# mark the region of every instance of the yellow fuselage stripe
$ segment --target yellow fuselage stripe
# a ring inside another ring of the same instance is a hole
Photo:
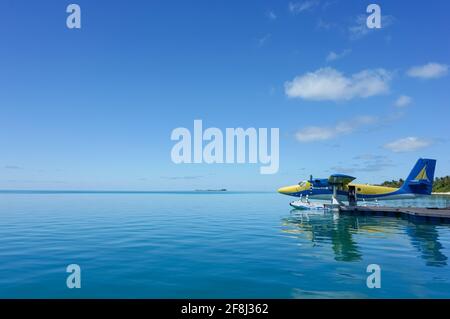
[[[398,190],[398,188],[379,186],[364,184],[356,184],[350,183],[349,186],[355,186],[357,194],[368,195],[377,195],[388,194],[394,192]]]

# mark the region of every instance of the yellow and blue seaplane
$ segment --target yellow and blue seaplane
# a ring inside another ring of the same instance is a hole
[[[290,205],[300,209],[307,209],[316,208],[317,204],[310,203],[308,199],[331,200],[332,205],[338,205],[343,201],[347,201],[351,204],[355,204],[357,200],[372,201],[398,199],[409,199],[421,196],[431,195],[432,188],[436,163],[435,159],[427,159],[419,158],[415,165],[401,187],[397,188],[365,184],[352,183],[356,178],[352,176],[341,174],[334,174],[326,178],[314,178],[311,176],[309,180],[302,181],[295,185],[279,188],[278,192],[289,196],[300,197],[300,201],[294,202]],[[306,198],[306,202],[301,200]]]

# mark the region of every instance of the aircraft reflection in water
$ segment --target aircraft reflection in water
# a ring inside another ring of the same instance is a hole
[[[335,256],[336,261],[352,262],[362,260],[362,254],[354,235],[362,235],[367,234],[368,238],[378,235],[385,237],[394,236],[399,234],[399,229],[404,228],[407,235],[412,245],[419,252],[422,259],[425,260],[427,266],[443,267],[447,265],[447,257],[442,253],[443,247],[439,240],[439,235],[435,225],[427,223],[414,222],[393,217],[386,217],[380,218],[364,216],[341,216],[328,212],[317,212],[309,213],[296,210],[292,210],[291,215],[283,220],[283,225],[289,227],[283,231],[308,239],[314,244],[326,244],[330,243]]]
[[[438,241],[439,236],[437,231],[436,226],[424,224],[417,224],[407,228],[407,234],[410,236],[412,245],[422,254],[421,256],[426,262],[427,266],[447,266],[447,257],[440,251],[443,249],[443,245]]]

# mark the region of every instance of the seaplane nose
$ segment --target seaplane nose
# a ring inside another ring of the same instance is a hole
[[[278,191],[279,193],[287,195],[291,195],[292,193],[296,193],[298,190],[298,185],[294,185],[292,186],[288,186],[279,188]]]

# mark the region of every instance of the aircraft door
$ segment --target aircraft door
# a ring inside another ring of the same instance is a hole
[[[349,185],[348,188],[348,201],[350,206],[356,206],[357,202],[356,187],[352,185]]]

